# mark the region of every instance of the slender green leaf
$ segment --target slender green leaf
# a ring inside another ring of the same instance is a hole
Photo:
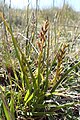
[[[34,94],[32,93],[25,103],[25,107],[30,100],[31,102],[32,97],[33,99]]]
[[[5,97],[3,93],[2,88],[0,86],[1,94],[1,100],[2,98],[4,112],[7,120],[14,120],[14,118],[12,118],[9,108],[6,102]]]
[[[15,119],[14,115],[15,111],[14,106],[14,100],[12,96],[11,95],[10,107],[11,114],[14,119]]]
[[[26,94],[24,98],[24,100],[25,102],[28,98],[30,93],[29,89],[28,89]]]
[[[7,120],[11,120],[9,113],[4,103],[3,104],[4,112],[7,119]]]
[[[51,93],[55,91],[55,90],[58,86],[67,76],[70,72],[78,66],[80,65],[80,60],[79,62],[69,69],[64,73],[60,80],[56,82],[55,86],[52,88]]]

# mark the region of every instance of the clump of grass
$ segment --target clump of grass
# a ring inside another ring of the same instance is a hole
[[[46,53],[48,58],[47,59],[43,59],[43,52],[44,45],[47,39],[46,36],[47,32],[49,34],[48,32],[49,26],[49,22],[47,19],[44,25],[43,27],[42,25],[41,31],[39,35],[39,39],[38,43],[39,53],[37,58],[38,62],[38,66],[36,68],[34,64],[31,63],[30,65],[28,57],[24,54],[17,43],[17,42],[8,24],[2,15],[0,15],[2,17],[2,21],[3,20],[8,32],[9,32],[12,38],[12,40],[16,55],[20,68],[19,74],[20,80],[19,79],[17,74],[16,73],[16,69],[12,63],[11,63],[14,73],[15,77],[13,78],[8,74],[10,85],[5,88],[5,90],[4,91],[4,87],[0,85],[0,89],[1,91],[0,95],[1,95],[2,108],[1,110],[4,115],[4,118],[8,120],[14,120],[17,118],[22,117],[27,119],[31,117],[32,118],[35,120],[37,116],[38,119],[43,118],[45,118],[45,116],[50,116],[50,117],[55,114],[56,111],[61,109],[64,108],[69,107],[73,105],[79,104],[80,102],[74,102],[60,105],[55,104],[56,102],[52,104],[46,102],[46,100],[51,100],[51,97],[56,94],[55,92],[57,88],[59,85],[71,71],[79,65],[80,65],[80,62],[73,66],[65,72],[62,75],[62,69],[63,71],[62,64],[65,56],[67,45],[62,45],[59,50],[57,54],[56,52],[56,58],[55,56],[52,62],[49,66],[49,60],[49,36],[48,37],[48,45]],[[50,90],[50,86],[49,76],[51,73],[51,69],[53,64],[54,65],[56,60],[56,64],[57,63],[55,67],[56,68],[56,72],[52,74],[54,74],[54,78],[52,78],[53,86],[52,85]],[[45,68],[43,68],[42,61],[42,59],[44,64],[45,62]],[[35,68],[34,72],[32,69],[32,68],[32,64]],[[17,81],[21,81],[21,85],[19,85]],[[9,56],[10,61],[12,61],[11,57]],[[8,51],[6,54],[10,55],[9,54]],[[13,84],[14,82],[14,86],[13,88]]]

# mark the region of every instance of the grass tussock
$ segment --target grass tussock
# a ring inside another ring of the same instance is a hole
[[[32,24],[32,28],[30,28],[31,21],[28,18],[28,23],[26,27],[27,31],[23,29],[23,33],[18,32],[18,34],[16,38],[15,36],[17,33],[13,33],[12,25],[9,24],[9,21],[6,21],[2,12],[0,12],[0,17],[4,27],[3,30],[5,31],[6,35],[3,36],[4,38],[1,44],[2,48],[3,48],[1,52],[2,55],[1,66],[4,70],[4,74],[0,73],[0,86],[0,119],[6,120],[21,120],[19,119],[26,120],[49,120],[68,119],[72,119],[74,120],[79,117],[79,109],[78,105],[80,104],[78,95],[76,98],[76,94],[75,92],[79,93],[79,83],[80,83],[79,79],[77,80],[79,77],[80,72],[79,71],[80,67],[80,63],[78,53],[75,57],[73,61],[71,60],[74,58],[69,55],[71,45],[72,45],[73,48],[72,42],[66,41],[65,42],[64,37],[68,38],[69,32],[66,28],[63,19],[62,19],[63,9],[67,9],[70,12],[69,8],[65,7],[60,11],[59,18],[55,16],[56,21],[55,19],[53,22],[49,15],[43,25],[38,28],[38,18],[35,22],[37,22]],[[64,19],[68,15],[68,11],[65,17],[64,15]],[[35,24],[37,24],[37,30],[35,30],[36,28]],[[27,37],[24,36],[26,36],[26,32],[28,33]],[[64,26],[61,21],[59,20],[63,21]],[[17,23],[16,26],[17,31],[18,31],[17,27]],[[58,25],[61,23],[60,27]],[[45,12],[44,10],[44,14],[45,16]],[[23,40],[23,42],[20,41]],[[76,111],[76,116],[75,114]]]

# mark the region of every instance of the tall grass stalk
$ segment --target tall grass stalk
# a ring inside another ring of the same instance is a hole
[[[37,38],[37,30],[38,18],[38,0],[36,0],[36,40]]]
[[[27,26],[26,37],[29,38],[29,0],[28,0],[27,11]],[[26,39],[26,44],[27,46],[27,42],[28,42]]]
[[[7,43],[8,41],[8,39],[6,29],[5,24],[4,26],[4,41],[5,39]],[[3,7],[3,15],[5,19],[5,0],[4,0]]]
[[[11,25],[11,0],[10,0],[9,7],[9,21],[10,27],[12,30]]]

